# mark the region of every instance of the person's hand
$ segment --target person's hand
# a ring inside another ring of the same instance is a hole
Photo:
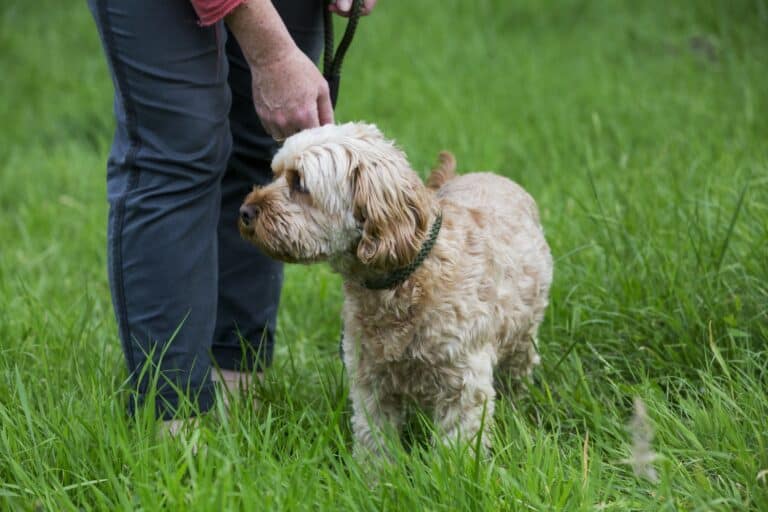
[[[252,0],[242,3],[227,16],[226,22],[238,42],[251,71],[253,100],[255,109],[266,131],[277,140],[282,140],[299,131],[325,124],[333,123],[333,111],[327,82],[312,61],[302,53],[293,41],[288,31],[270,0]]]
[[[253,79],[253,100],[256,112],[267,132],[279,141],[301,130],[326,124],[333,123],[333,111],[327,82],[311,60],[295,46],[277,59],[251,66],[251,72]]]
[[[336,1],[329,6],[330,11],[344,17],[350,17],[353,3],[353,0],[334,0]],[[361,10],[361,15],[369,15],[377,3],[377,0],[364,0]]]

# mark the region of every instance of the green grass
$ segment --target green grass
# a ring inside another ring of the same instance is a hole
[[[193,454],[191,440],[161,438],[149,416],[130,422],[124,417],[125,371],[112,314],[106,277],[104,164],[111,137],[111,87],[94,27],[83,2],[4,0],[0,10],[0,509],[291,510],[768,510],[768,445],[768,4],[762,0],[723,2],[458,1],[404,2],[382,0],[374,16],[363,21],[345,65],[338,120],[372,120],[405,148],[416,168],[426,170],[442,147],[455,151],[461,170],[493,169],[522,183],[537,200],[557,263],[552,302],[540,335],[543,366],[526,392],[499,401],[492,458],[476,461],[470,447],[397,449],[394,464],[378,470],[378,486],[351,457],[346,381],[336,353],[341,295],[339,279],[323,267],[291,267],[287,273],[275,366],[254,393],[263,401],[259,409],[239,405],[227,422],[214,411],[194,435],[203,449]],[[658,484],[636,478],[626,460],[631,438],[626,429],[635,396],[643,398],[656,431]]]

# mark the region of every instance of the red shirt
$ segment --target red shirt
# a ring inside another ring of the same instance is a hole
[[[190,0],[197,14],[200,21],[200,25],[205,26],[209,26],[215,24],[226,16],[236,7],[246,0]]]

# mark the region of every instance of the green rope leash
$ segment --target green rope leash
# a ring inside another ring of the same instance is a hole
[[[363,285],[370,290],[378,290],[391,289],[404,282],[424,261],[431,251],[437,239],[442,223],[442,214],[438,214],[432,226],[428,239],[425,241],[415,259],[409,264],[394,271],[386,277],[379,279],[366,280]]]
[[[325,5],[324,18],[324,63],[323,74],[328,83],[331,100],[333,107],[335,108],[337,101],[341,75],[341,67],[346,53],[353,39],[360,18],[363,5],[363,0],[354,0],[346,28],[339,46],[334,55],[334,36],[332,15],[328,8],[336,0],[328,0]]]

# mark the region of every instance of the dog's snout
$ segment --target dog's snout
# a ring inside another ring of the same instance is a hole
[[[243,204],[239,209],[241,222],[246,226],[249,226],[256,218],[258,216],[259,210],[257,206],[253,204]]]

